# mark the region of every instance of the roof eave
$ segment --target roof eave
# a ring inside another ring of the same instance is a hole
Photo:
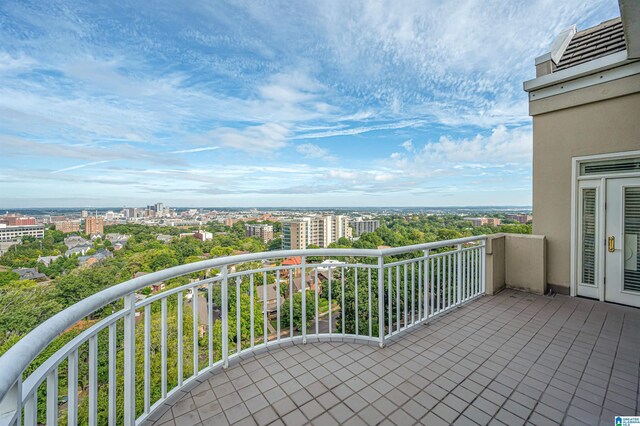
[[[627,51],[625,50],[580,64],[573,67],[561,70],[532,79],[524,82],[523,87],[524,91],[529,92],[572,80],[581,77],[609,69],[615,68],[635,61],[627,59]]]

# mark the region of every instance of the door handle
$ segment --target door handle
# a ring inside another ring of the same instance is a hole
[[[608,239],[608,250],[611,254],[612,253],[615,251],[615,237],[613,236],[609,236]]]

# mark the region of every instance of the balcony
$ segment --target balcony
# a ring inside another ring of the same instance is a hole
[[[139,277],[87,298],[41,324],[0,358],[0,424],[184,424],[269,423],[280,419],[286,424],[376,424],[382,422],[444,424],[509,424],[610,423],[614,415],[632,414],[637,411],[640,313],[635,309],[562,296],[552,298],[507,290],[491,297],[495,283],[498,246],[492,244],[488,253],[485,236],[382,250],[324,249],[250,254],[214,259],[181,266]],[[58,335],[70,329],[78,330],[74,338],[60,343]],[[160,289],[166,284],[165,290],[142,297],[142,289]],[[283,261],[298,256],[300,262]]]

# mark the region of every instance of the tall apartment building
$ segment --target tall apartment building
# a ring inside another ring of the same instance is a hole
[[[309,222],[304,220],[292,220],[290,221],[286,221],[282,223],[282,248],[285,250],[289,250],[304,249],[308,246],[307,229]]]
[[[77,232],[81,231],[80,230],[80,220],[67,220],[63,221],[59,221],[55,223],[55,226],[56,230],[66,233]]]
[[[89,235],[96,234],[104,234],[104,219],[96,217],[89,217],[85,219],[85,234]]]
[[[348,217],[340,215],[334,216],[329,215],[327,216],[319,216],[309,217],[283,222],[283,249],[304,249],[313,244],[321,247],[325,247],[343,237],[351,238],[352,234],[351,229],[348,224]]]
[[[369,233],[373,232],[380,227],[380,220],[367,220],[360,219],[349,222],[354,235],[358,237],[365,233]]]
[[[28,236],[33,237],[39,239],[44,238],[45,224],[30,225],[8,226],[5,224],[0,224],[0,241],[12,241],[22,237]]]
[[[507,214],[506,217],[508,219],[517,221],[522,224],[525,224],[532,221],[532,216],[527,214]]]
[[[262,241],[266,243],[273,239],[273,225],[262,225],[246,224],[245,227],[247,237],[259,237]]]
[[[349,218],[341,215],[335,216],[329,216],[331,225],[330,232],[328,233],[330,237],[330,241],[325,244],[325,247],[332,242],[336,242],[339,238],[352,238],[352,230],[349,224]]]

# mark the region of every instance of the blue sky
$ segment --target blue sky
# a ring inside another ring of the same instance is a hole
[[[616,0],[516,1],[245,1],[91,1],[4,1],[0,5],[0,208],[51,206],[133,206],[159,201],[175,206],[434,206],[531,204],[531,123],[521,81],[534,77],[534,57],[544,53],[556,34],[574,22],[581,29],[619,15]]]

